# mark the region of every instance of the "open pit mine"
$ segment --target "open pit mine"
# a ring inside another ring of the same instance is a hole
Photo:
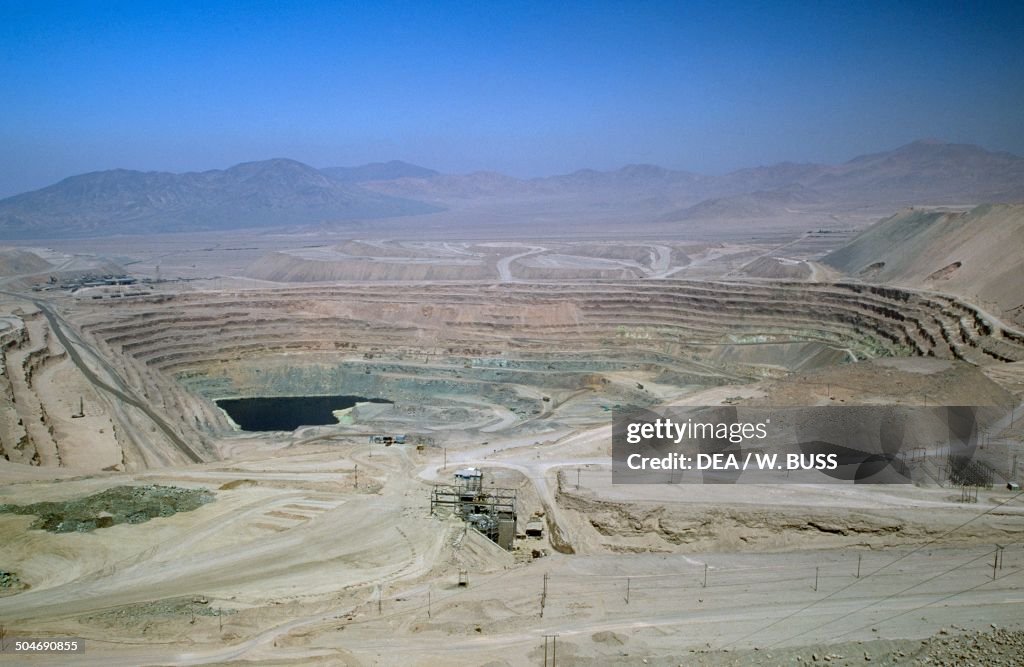
[[[901,663],[944,654],[945,638],[1004,646],[1020,637],[995,628],[1018,625],[1024,603],[1024,509],[1019,496],[1024,348],[1019,311],[1021,258],[1006,252],[988,268],[1003,277],[993,282],[949,235],[921,240],[903,257],[886,234],[900,216],[858,233],[838,230],[738,241],[577,242],[367,241],[304,238],[288,249],[279,237],[178,239],[174,263],[122,241],[110,258],[88,254],[88,245],[10,251],[5,257],[0,326],[0,637],[81,638],[83,653],[33,656],[31,664],[537,665],[693,664]],[[901,459],[912,481],[906,484],[703,484],[687,474],[668,484],[612,484],[612,416],[618,409],[674,406],[800,406],[851,405],[985,406],[1000,415],[978,438],[975,478],[950,468],[948,453],[925,448]],[[999,217],[1019,239],[1021,209],[943,214],[958,221]],[[300,402],[312,410],[289,424]]]

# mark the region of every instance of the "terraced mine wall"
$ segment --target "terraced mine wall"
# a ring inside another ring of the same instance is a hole
[[[348,285],[190,293],[85,304],[75,318],[80,329],[132,384],[185,428],[220,430],[228,426],[211,399],[230,397],[343,393],[437,406],[471,395],[523,417],[542,413],[547,395],[601,388],[612,400],[642,404],[653,400],[643,389],[615,379],[616,373],[642,371],[669,385],[708,385],[738,382],[806,367],[880,356],[930,356],[986,365],[1024,359],[1024,336],[1001,327],[968,304],[951,297],[853,283],[835,284],[667,281],[596,281],[570,284],[470,283]]]
[[[66,351],[52,348],[49,330],[42,326],[42,315],[37,312],[22,315],[23,326],[10,328],[0,335],[0,393],[5,399],[0,406],[0,457],[14,462],[35,465],[60,465],[61,453],[55,440],[53,427],[44,402],[33,388],[33,377],[45,369],[66,359]],[[30,331],[29,324],[35,332]]]

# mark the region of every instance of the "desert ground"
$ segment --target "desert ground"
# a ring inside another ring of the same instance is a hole
[[[453,228],[443,237],[427,224],[360,236],[329,231],[188,234],[12,244],[0,256],[0,389],[0,624],[6,637],[82,637],[83,654],[31,656],[32,665],[505,665],[1020,664],[1024,607],[1024,500],[1013,490],[1024,425],[1024,327],[1020,307],[1020,237],[1024,208],[939,210],[948,229],[903,248],[866,214],[766,226],[757,234],[707,227],[669,235],[662,226],[592,241],[575,228],[544,236],[536,228],[472,237]],[[791,406],[844,404],[985,405],[1008,415],[982,436],[980,456],[994,473],[994,484],[965,490],[946,476],[938,456],[914,460],[914,484],[701,484],[686,477],[671,485],[612,484],[611,411],[619,406],[718,405]],[[516,490],[516,543],[507,551],[459,518],[430,508],[433,490],[470,466],[482,472],[482,488]],[[336,395],[391,401],[350,406],[333,423],[280,431],[243,431],[217,404],[218,399]],[[54,502],[50,527],[35,527],[43,512],[13,509]],[[116,512],[91,497],[122,488]],[[958,227],[964,220],[987,230],[980,238]],[[373,436],[403,433],[406,441],[388,445]]]

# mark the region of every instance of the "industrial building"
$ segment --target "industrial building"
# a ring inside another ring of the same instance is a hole
[[[451,485],[434,485],[431,496],[431,515],[455,515],[460,517],[471,526],[506,550],[514,549],[517,516],[516,507],[516,490],[507,488],[492,488],[485,491],[483,483],[483,471],[476,468],[467,468],[456,471],[454,475],[455,483]]]

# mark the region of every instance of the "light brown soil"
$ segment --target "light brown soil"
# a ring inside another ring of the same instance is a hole
[[[0,620],[8,636],[81,636],[88,644],[74,664],[535,665],[544,660],[544,635],[557,635],[558,665],[685,664],[915,663],[1009,664],[1021,637],[989,626],[1020,628],[1024,507],[1002,486],[980,490],[976,503],[962,503],[960,489],[938,485],[614,485],[609,471],[610,411],[616,405],[704,404],[983,403],[1018,409],[1024,385],[1024,339],[964,298],[831,280],[823,272],[800,281],[736,278],[740,267],[769,252],[814,266],[828,240],[801,233],[758,243],[478,241],[423,243],[302,238],[376,267],[422,258],[425,266],[487,266],[487,280],[389,283],[390,268],[366,283],[272,284],[239,276],[281,239],[231,247],[171,239],[160,271],[174,278],[140,298],[33,292],[4,297],[0,503],[67,502],[123,485],[164,485],[207,490],[217,499],[190,511],[76,534],[30,530],[33,517],[0,513],[0,570],[16,574],[18,583],[0,592]],[[429,515],[429,491],[464,466],[480,467],[488,485],[517,489],[520,522],[542,515],[545,535],[522,539],[507,553],[454,518]],[[353,423],[265,433],[237,432],[212,401],[223,396],[337,393],[343,387],[396,399],[392,407],[349,411]],[[527,272],[626,271],[643,279],[528,281]],[[990,438],[1005,461],[1020,452],[1021,420],[1007,419]],[[407,433],[407,445],[371,445],[369,434]],[[141,266],[155,269],[157,256],[139,251]],[[1002,568],[992,566],[996,544],[1005,545]],[[37,664],[66,664],[64,656],[39,656]],[[71,418],[81,396],[86,416]]]

